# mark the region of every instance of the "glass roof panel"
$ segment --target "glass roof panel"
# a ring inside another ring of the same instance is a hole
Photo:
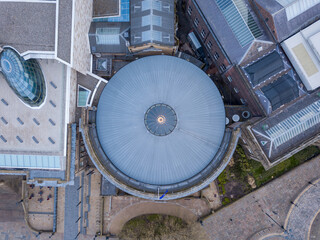
[[[243,1],[243,0],[234,1],[232,0],[216,0],[217,5],[224,16],[229,26],[236,37],[241,46],[243,47],[249,44],[256,38],[262,35],[262,34],[258,26],[254,20],[248,9]]]
[[[302,133],[308,129],[319,123],[320,123],[320,99],[305,108],[296,113],[267,130],[266,132],[273,142],[273,144],[277,147],[283,144],[294,137]]]
[[[44,77],[42,71],[38,62],[34,59],[30,59],[26,61],[14,50],[10,48],[4,48],[4,49],[0,56],[0,69],[10,87],[23,102],[32,107],[40,106],[43,102],[45,98],[46,92]]]
[[[89,90],[84,88],[80,86],[78,88],[78,107],[86,107],[88,102],[88,97],[89,99],[90,92]]]
[[[110,45],[119,45],[120,43],[120,28],[97,28],[96,31],[96,42],[97,44]]]

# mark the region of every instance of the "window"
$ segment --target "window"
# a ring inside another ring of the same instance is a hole
[[[205,37],[206,34],[204,29],[202,29],[201,34],[202,38],[206,38]]]
[[[120,32],[120,28],[97,28],[96,31],[96,44],[101,45],[119,45],[120,43],[120,38],[119,36]]]
[[[219,57],[219,55],[216,51],[214,54],[214,58],[216,61]]]
[[[88,89],[82,86],[78,85],[78,107],[85,107],[89,105],[89,97],[91,93],[91,90]]]
[[[209,41],[207,42],[207,46],[210,50],[211,49],[213,44],[211,43],[213,42]]]
[[[192,10],[191,6],[188,6],[187,13],[188,11],[189,16],[193,15],[192,14]]]
[[[239,93],[239,91],[235,86],[234,89],[235,93]]]
[[[199,23],[199,19],[197,18],[195,18],[194,21],[195,26],[198,27]]]
[[[227,78],[230,83],[232,82],[232,80],[231,76],[228,76]]]
[[[219,67],[222,72],[226,70],[226,66],[223,64],[221,65],[219,66],[221,67]]]

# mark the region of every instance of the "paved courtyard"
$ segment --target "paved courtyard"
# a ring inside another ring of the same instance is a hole
[[[310,234],[310,239],[320,239],[316,234],[320,231],[311,230],[312,223],[317,224],[316,215],[320,208],[320,184],[319,180],[320,174],[320,156],[296,168],[290,172],[228,206],[203,219],[203,226],[211,239],[216,240],[247,240],[275,240],[279,239],[306,240]],[[100,230],[104,233],[111,232],[116,233],[120,231],[123,224],[130,219],[143,213],[160,213],[177,215],[191,221],[195,221],[198,217],[208,214],[211,206],[206,201],[195,196],[179,200],[164,202],[154,202],[141,199],[132,196],[100,197],[100,175],[97,171],[93,175],[82,174],[76,184],[76,188],[69,192],[69,188],[59,191],[58,214],[58,220],[57,233],[50,239],[74,239],[77,232],[82,232],[77,239],[93,239],[95,234]],[[0,222],[0,239],[10,240],[15,239],[49,239],[50,234],[44,232],[39,236],[29,230],[21,216],[6,222]],[[74,222],[74,227],[66,227],[64,212],[73,211],[70,222]],[[71,206],[75,205],[75,211],[65,205],[66,201]],[[73,220],[82,215],[82,220],[77,223]],[[76,197],[68,197],[73,191]],[[79,201],[85,204],[76,206]]]
[[[264,239],[282,239],[286,236],[283,236],[286,218],[289,211],[294,205],[292,204],[302,191],[311,186],[312,191],[316,191],[316,187],[307,183],[314,181],[320,177],[320,157],[318,157],[298,167],[254,192],[246,196],[227,207],[224,208],[203,220],[204,226],[211,239],[215,240]],[[295,228],[293,224],[302,224],[308,214],[298,203],[301,210],[294,212],[288,226],[291,229]],[[292,230],[291,239],[296,239],[303,240],[305,239]],[[319,206],[312,202],[309,202],[313,212],[319,210]],[[318,194],[316,198],[319,199],[320,192]],[[302,218],[305,213],[307,215]],[[277,232],[278,236],[275,236]]]

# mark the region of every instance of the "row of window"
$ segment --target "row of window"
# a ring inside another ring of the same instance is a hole
[[[209,40],[206,44],[209,50],[211,50],[213,43]],[[191,16],[192,14],[192,7],[190,6],[188,6],[187,11],[188,15]],[[223,64],[222,63],[219,67],[222,72],[224,72],[226,70],[226,66]],[[203,28],[200,34],[203,39],[206,37],[206,32]],[[196,17],[194,20],[194,24],[197,28],[199,25],[199,19]],[[217,60],[219,59],[219,55],[216,51],[213,55],[213,57],[216,61]],[[230,83],[232,82],[232,80],[231,76],[228,76],[227,78]],[[244,105],[246,102],[243,98],[240,98],[240,100]],[[234,89],[235,93],[239,93],[239,91],[235,86]]]
[[[203,28],[200,34],[203,39],[206,37],[206,32]],[[208,49],[211,49],[213,45],[213,43],[209,40],[206,45],[207,45]],[[199,25],[199,20],[197,17],[194,19],[194,23],[197,28]],[[190,16],[191,16],[192,12],[192,10],[191,6],[188,6],[188,7],[187,11]],[[219,55],[216,51],[213,56],[216,61],[219,57]],[[221,68],[225,70],[225,67],[221,66],[223,67]]]
[[[232,81],[232,77],[231,76],[227,76],[227,80],[229,81],[230,84]],[[239,93],[239,92],[238,88],[234,87],[233,89],[235,93]],[[244,104],[247,102],[242,98],[240,98],[241,103]]]

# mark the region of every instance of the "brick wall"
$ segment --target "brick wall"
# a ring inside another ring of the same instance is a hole
[[[199,12],[198,11],[192,0],[187,0],[186,5],[186,15],[187,15],[194,30],[195,30],[198,35],[199,39],[202,43],[206,50],[207,56],[208,57],[209,55],[209,57],[208,61],[214,63],[219,70],[220,71],[221,71],[220,66],[222,66],[222,63],[227,69],[229,65],[228,61],[224,55],[218,44],[215,40],[206,23]]]
[[[255,1],[255,4],[263,18],[262,20],[265,22],[271,31],[273,35],[277,40],[278,41],[279,41],[276,30],[273,17],[270,13],[263,8],[257,3]],[[258,16],[260,15],[258,14],[257,14]]]
[[[240,73],[241,70],[239,70],[234,66],[230,65],[227,59],[212,34],[209,30],[207,25],[201,15],[198,11],[197,7],[194,5],[193,0],[187,0],[186,5],[186,13],[194,30],[195,30],[199,37],[199,39],[202,43],[210,56],[211,59],[219,70],[225,82],[230,85],[235,97],[244,104],[248,106],[252,114],[258,116],[264,115],[262,108],[260,107],[260,103],[255,99],[255,95],[247,84],[246,81]],[[222,66],[225,66],[226,70],[223,70]],[[202,30],[206,33],[201,35]]]
[[[252,115],[257,116],[264,116],[264,113],[261,106],[259,101],[256,97],[254,92],[253,91],[250,86],[246,85],[248,84],[246,79],[244,79],[240,72],[242,70],[238,69],[235,65],[226,72],[224,76],[224,80],[228,84],[229,84],[235,97],[244,104],[248,106],[250,110]]]

